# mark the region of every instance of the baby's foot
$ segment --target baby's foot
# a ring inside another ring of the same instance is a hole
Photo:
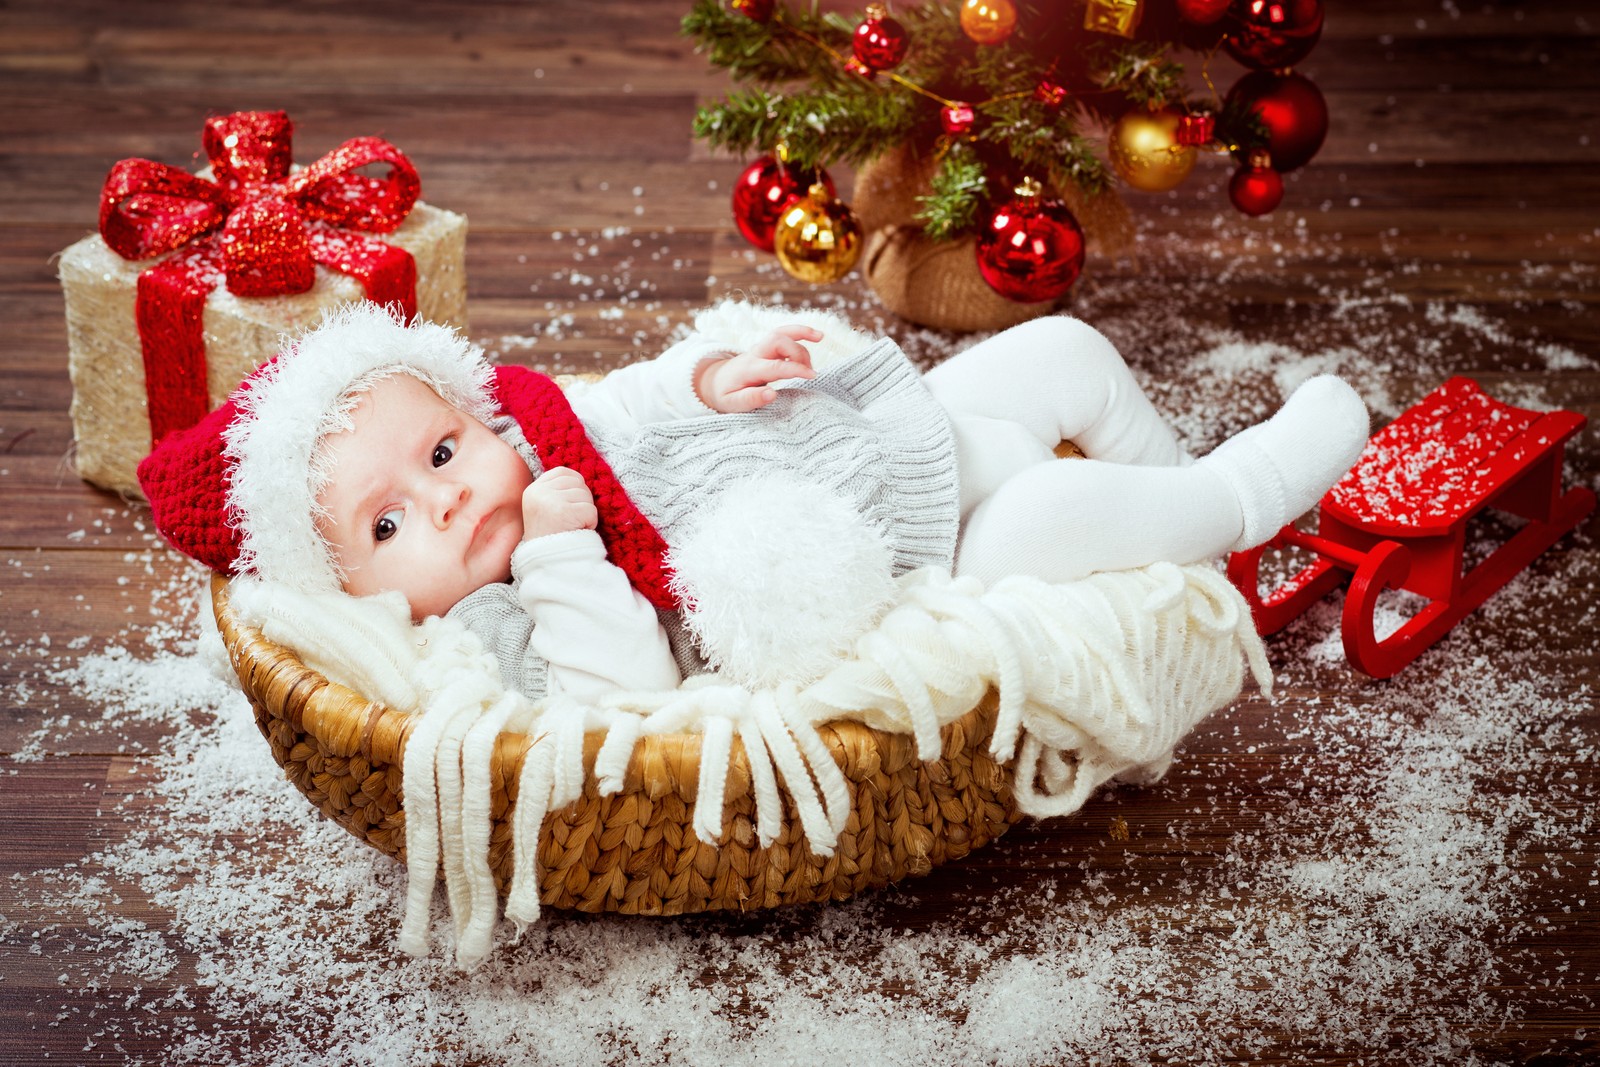
[[[1274,416],[1226,441],[1197,464],[1220,475],[1235,492],[1242,515],[1242,531],[1231,551],[1242,551],[1265,541],[1282,527],[1310,509],[1354,463],[1367,443],[1369,424],[1367,409],[1358,394],[1344,381],[1328,374],[1306,380]]]

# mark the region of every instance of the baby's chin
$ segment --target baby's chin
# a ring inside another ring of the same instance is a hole
[[[451,589],[409,590],[402,588],[396,590],[405,597],[410,608],[413,623],[420,623],[430,617],[442,617],[473,592],[487,583],[465,583],[458,588]],[[509,580],[510,574],[508,565],[505,580]]]
[[[463,598],[459,598],[446,604],[443,600],[429,600],[412,603],[412,620],[414,624],[419,624],[428,618],[445,616],[451,608]]]
[[[412,607],[413,621],[418,623],[429,617],[446,615],[453,607],[478,590],[490,585],[511,583],[512,579],[512,569],[510,557],[506,556],[503,568],[492,568],[484,579],[465,582],[458,588],[444,592],[436,591],[425,597],[407,598]]]

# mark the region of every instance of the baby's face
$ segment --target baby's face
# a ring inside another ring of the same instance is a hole
[[[329,515],[318,527],[346,576],[345,591],[359,596],[399,589],[408,598],[415,619],[442,614],[476,588],[510,578],[510,557],[523,535],[521,496],[533,477],[517,453],[480,422],[446,402],[427,385],[406,373],[381,381],[361,397],[353,413],[354,429],[327,436],[320,445],[330,465],[331,478],[318,499]]]

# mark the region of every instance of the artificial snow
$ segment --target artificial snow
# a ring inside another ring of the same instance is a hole
[[[995,844],[1011,861],[981,875],[946,869],[939,900],[965,899],[954,915],[919,907],[918,881],[841,904],[756,915],[657,920],[552,915],[470,974],[396,949],[404,870],[320,817],[275,766],[245,702],[195,649],[199,572],[144,592],[119,646],[69,649],[64,635],[0,633],[0,647],[27,662],[9,694],[20,707],[52,686],[88,695],[93,712],[78,718],[48,709],[9,761],[47,759],[87,732],[112,739],[131,721],[160,733],[160,745],[124,756],[130,783],[121,826],[74,864],[15,876],[0,945],[26,945],[61,983],[54,1025],[72,1019],[91,1036],[80,1061],[164,1064],[813,1064],[847,1059],[881,1064],[1216,1063],[1266,1053],[1427,1064],[1473,1063],[1476,1038],[1519,1016],[1535,996],[1593,1013],[1566,990],[1559,924],[1535,925],[1523,913],[1547,884],[1600,886],[1596,870],[1553,870],[1555,862],[1595,862],[1578,843],[1598,829],[1588,766],[1596,756],[1595,694],[1574,689],[1541,615],[1549,603],[1593,600],[1598,566],[1591,544],[1568,538],[1393,682],[1360,680],[1344,663],[1335,595],[1269,643],[1284,699],[1244,701],[1200,726],[1163,783],[1105,793],[1080,819],[1115,811],[1143,829],[1061,852],[1061,837],[1023,825]],[[1110,334],[1196,453],[1266,415],[1306,376],[1344,374],[1385,422],[1417,397],[1394,390],[1435,385],[1493,345],[1552,371],[1593,369],[1587,357],[1517,336],[1483,310],[1447,304],[1418,307],[1381,293],[1324,293],[1292,345],[1217,324],[1199,282],[1185,295],[1137,278],[1084,283],[1073,310]],[[582,311],[577,297],[556,302],[497,347],[511,356],[574,338],[641,347],[639,319]],[[647,273],[673,261],[669,237],[643,263],[558,272],[562,286],[592,286],[581,296],[655,316]],[[898,325],[895,332],[913,358],[928,365],[971,341]],[[871,328],[885,322],[874,304],[844,286],[809,298]],[[622,231],[570,235],[584,263],[636,238]],[[1379,627],[1397,628],[1417,606],[1401,598],[1381,607]],[[1236,773],[1265,745],[1274,753],[1260,778]]]

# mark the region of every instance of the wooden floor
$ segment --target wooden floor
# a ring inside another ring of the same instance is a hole
[[[661,0],[386,2],[0,0],[0,611],[0,1063],[115,1062],[109,1048],[86,1052],[86,1037],[120,1009],[109,1000],[98,1019],[58,1012],[58,970],[27,951],[60,916],[36,909],[24,887],[31,871],[71,864],[121,832],[142,765],[121,743],[160,747],[168,727],[133,722],[122,739],[74,726],[95,710],[45,669],[82,650],[126,640],[130,612],[144,614],[178,567],[153,545],[141,509],[81,483],[73,473],[64,315],[52,255],[94,229],[99,187],[111,162],[130,155],[190,164],[206,113],[282,107],[297,121],[296,157],[308,161],[355,134],[378,133],[402,147],[421,169],[425,199],[467,214],[471,333],[493,348],[533,331],[552,309],[564,325],[510,356],[563,368],[604,367],[656,346],[689,310],[730,292],[799,294],[746,255],[727,215],[726,194],[738,166],[690,140],[694,103],[727,87],[675,32],[682,5]],[[1223,293],[1212,319],[1263,339],[1295,339],[1309,308],[1372,287],[1373,272],[1402,260],[1414,268],[1383,272],[1385,296],[1417,303],[1394,313],[1421,321],[1428,300],[1480,309],[1508,330],[1593,359],[1600,354],[1600,15],[1589,1],[1343,0],[1330,4],[1326,36],[1307,66],[1329,99],[1335,124],[1321,156],[1291,183],[1287,207],[1264,223],[1213,228],[1215,206],[1151,197],[1134,204],[1141,219],[1177,235],[1160,256],[1089,265],[1104,280],[1162,271],[1176,287],[1201,276]],[[1593,889],[1599,845],[1580,812],[1562,849],[1531,853],[1521,862],[1563,870],[1520,904],[1521,922],[1555,925],[1558,934],[1528,948],[1534,963],[1502,975],[1509,999],[1538,985],[1539,955],[1559,943],[1566,981],[1560,996],[1524,999],[1508,1024],[1485,1018],[1470,1039],[1479,1062],[1600,1063],[1600,891]],[[1560,683],[1579,706],[1591,754],[1600,728],[1592,694],[1600,685],[1591,585],[1587,594],[1549,600],[1530,639],[1565,651]],[[1255,734],[1215,733],[1191,764],[1229,777],[1242,827],[1271,805],[1272,787],[1251,784],[1295,771],[1283,748],[1241,754]],[[1490,344],[1476,357],[1479,376],[1512,392],[1535,377],[1544,397],[1600,417],[1600,375],[1581,366],[1559,375],[1505,361]],[[1013,880],[1032,854],[1103,838],[1111,810],[1093,805],[1078,824],[1030,829],[1027,842],[970,858],[979,885]],[[959,880],[931,880],[904,923],[914,929],[958,909]],[[1430,385],[1420,352],[1389,352],[1395,394],[1413,397]],[[1568,477],[1593,485],[1600,462],[1593,428],[1574,446]],[[48,715],[62,718],[41,758],[11,761]],[[1314,714],[1325,692],[1291,689],[1278,719]],[[1128,815],[1135,832],[1159,840],[1166,809],[1158,803]],[[1299,1062],[1305,1036],[1286,1035],[1260,1062]],[[598,247],[578,273],[559,230]],[[1600,790],[1592,761],[1575,772],[1591,807]],[[1562,552],[1594,552],[1594,519]],[[1189,862],[1218,863],[1204,842],[1189,841]],[[621,290],[642,293],[616,312],[605,298]],[[634,246],[670,249],[670,263]],[[135,1051],[159,1061],[159,1040]],[[1508,795],[1538,785],[1503,781]]]

